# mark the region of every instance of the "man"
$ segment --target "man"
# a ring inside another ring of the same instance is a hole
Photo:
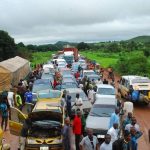
[[[131,150],[131,145],[130,140],[131,142],[131,136],[130,131],[129,133],[126,129],[124,136],[124,138],[116,140],[113,144],[113,149],[111,150]]]
[[[82,107],[83,103],[82,98],[81,99],[79,93],[77,93],[76,96],[75,102],[76,110],[79,109],[81,110],[79,111],[82,111]]]
[[[76,150],[80,150],[79,145],[81,137],[82,131],[82,124],[81,115],[81,111],[77,111],[77,115],[75,117],[73,121],[73,132],[75,135],[75,140]]]
[[[112,143],[118,139],[118,123],[114,123],[113,126],[114,127],[112,127],[108,130],[107,134],[111,135],[111,141]]]
[[[107,134],[105,136],[105,140],[100,147],[100,150],[112,150],[112,144],[111,139],[111,135]]]
[[[27,90],[25,94],[24,95],[26,104],[27,103],[32,103],[33,97],[32,92],[28,90]]]
[[[66,104],[67,115],[68,115],[70,119],[71,117],[71,96],[69,95],[67,95]]]
[[[18,109],[21,110],[22,110],[22,103],[23,105],[22,99],[18,92],[15,94],[15,103]]]
[[[132,117],[131,123],[130,123],[125,126],[125,130],[128,130],[130,133],[130,128],[133,127],[135,128],[136,132],[139,131],[140,131],[140,127],[139,126],[137,123],[137,121],[135,117]]]
[[[19,142],[20,145],[20,150],[24,150],[25,149],[25,145],[26,139],[28,135],[28,131],[31,127],[32,125],[31,118],[31,114],[30,116],[29,114],[27,119],[25,119],[20,135],[21,133],[20,137],[20,141],[19,139],[20,143]]]
[[[128,114],[126,118],[124,119],[123,123],[122,127],[123,125],[123,130],[124,130],[127,124],[131,124],[132,120],[132,113],[130,112],[128,112]]]
[[[63,144],[64,150],[70,150],[71,148],[71,141],[70,140],[71,134],[70,129],[71,131],[70,126],[70,120],[71,119],[67,118],[65,120],[65,125],[64,125],[62,133],[63,137]]]
[[[131,140],[132,150],[137,150],[138,149],[138,145],[137,140],[142,136],[142,132],[138,131],[136,132],[135,128],[133,127],[131,127],[130,130],[131,136]]]
[[[99,150],[99,143],[97,137],[93,135],[93,133],[92,129],[87,129],[87,136],[83,138],[81,142],[80,143],[80,150]]]
[[[108,84],[108,81],[105,79],[104,78],[103,84]]]
[[[90,88],[87,93],[88,93],[88,98],[89,100],[93,105],[94,101],[94,96],[95,92],[92,87],[93,86],[88,87]]]
[[[8,102],[10,106],[10,107],[14,107],[14,92],[9,91],[7,96]]]
[[[114,114],[113,112],[110,118],[109,129],[113,126],[114,123],[118,123],[119,125],[119,110],[120,109],[116,108]]]

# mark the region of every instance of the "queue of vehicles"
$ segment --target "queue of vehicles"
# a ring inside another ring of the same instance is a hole
[[[81,57],[79,57],[78,50],[74,48],[66,48],[56,56],[54,55],[54,59],[50,60],[48,63],[43,65],[43,69],[41,77],[34,82],[32,90],[34,105],[30,104],[25,105],[22,112],[16,108],[11,107],[11,114],[9,122],[10,129],[10,133],[19,136],[25,120],[26,118],[30,117],[32,122],[32,126],[28,132],[28,136],[26,140],[26,144],[25,149],[27,150],[31,149],[35,150],[38,149],[42,150],[57,149],[62,149],[62,139],[61,130],[64,125],[65,111],[61,104],[62,95],[64,90],[66,90],[68,95],[72,96],[72,113],[75,113],[75,97],[78,92],[83,101],[83,115],[87,116],[86,123],[86,128],[91,128],[99,140],[103,139],[108,130],[110,117],[115,110],[118,105],[116,97],[116,90],[113,86],[104,84],[96,84],[97,88],[95,94],[94,92],[95,100],[93,106],[84,92],[83,89],[79,88],[78,82],[74,76],[74,73],[78,72],[78,67],[81,66],[83,70],[80,79],[87,76],[91,82],[93,78],[96,83],[102,76],[93,70],[88,68],[86,60]],[[124,98],[130,91],[131,84],[132,86],[132,91],[137,90],[139,91],[139,100],[149,103],[150,99],[150,81],[147,77],[131,76],[123,76],[119,84],[119,91]],[[53,89],[53,85],[56,69],[58,73],[59,72],[62,79],[62,83],[58,90]],[[72,66],[71,68],[66,67],[68,64]],[[30,105],[31,111],[27,111],[29,107]]]

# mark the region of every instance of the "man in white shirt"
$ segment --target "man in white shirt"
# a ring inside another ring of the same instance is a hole
[[[131,123],[126,125],[125,128],[125,130],[128,130],[130,132],[131,127],[134,127],[136,131],[136,132],[141,130],[140,129],[140,128],[138,124],[137,125],[137,121],[135,117],[132,117],[132,119]]]
[[[93,104],[94,102],[94,98],[95,92],[91,86],[90,89],[88,91],[88,97],[89,101]]]
[[[105,136],[105,141],[101,144],[100,149],[101,150],[112,150],[112,144],[111,139],[111,135],[107,134]]]
[[[111,135],[111,141],[112,143],[118,139],[118,123],[114,123],[113,126],[114,127],[112,127],[108,130],[107,134]]]
[[[99,150],[99,143],[97,137],[93,135],[93,133],[92,129],[87,129],[87,136],[83,138],[81,142],[80,143],[80,150]]]
[[[14,106],[14,92],[10,92],[9,90],[7,98],[8,100],[8,102],[11,108],[12,107]]]
[[[83,108],[82,107],[83,103],[82,98],[81,99],[79,93],[77,93],[76,96],[75,102],[76,110],[80,109],[81,112]]]

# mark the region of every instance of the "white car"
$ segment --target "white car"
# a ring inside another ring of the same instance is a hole
[[[95,72],[92,70],[83,70],[83,78],[84,76],[93,75],[94,74],[95,76]]]
[[[100,98],[106,97],[115,98],[116,96],[116,92],[115,88],[111,85],[107,84],[97,84],[96,87],[97,85],[96,99],[97,100],[98,99],[102,99]]]
[[[93,131],[94,135],[96,135],[98,139],[104,139],[105,136],[109,128],[109,126],[111,114],[115,112],[115,108],[117,107],[117,100],[114,98],[110,98],[104,97],[100,100],[99,100],[94,103],[86,120],[86,128],[90,128],[94,130]]]

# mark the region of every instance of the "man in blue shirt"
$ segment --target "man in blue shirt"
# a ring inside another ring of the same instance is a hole
[[[110,118],[109,129],[113,126],[114,122],[115,123],[119,124],[119,110],[120,109],[116,108],[114,114],[113,112]]]
[[[27,90],[27,91],[24,96],[25,98],[25,102],[28,103],[32,103],[32,100],[33,96],[31,91]]]

